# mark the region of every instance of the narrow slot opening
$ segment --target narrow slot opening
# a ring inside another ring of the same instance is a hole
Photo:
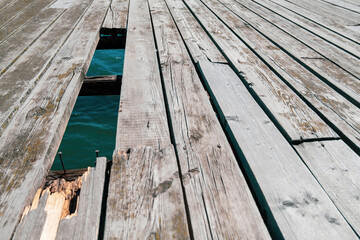
[[[58,178],[63,173],[61,177],[66,178],[61,161],[62,159],[67,176],[74,169],[81,169],[95,166],[95,160],[97,156],[104,156],[111,159],[115,145],[117,121],[120,96],[120,92],[125,49],[125,44],[126,32],[118,29],[107,29],[106,31],[102,30],[100,32],[101,37],[84,80],[83,84],[73,110],[61,143],[58,151],[62,153],[56,156],[51,171],[58,171]]]

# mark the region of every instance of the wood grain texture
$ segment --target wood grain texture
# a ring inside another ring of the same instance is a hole
[[[30,46],[19,44],[17,43],[22,41],[29,43],[41,33],[27,35],[27,31],[21,32],[17,39],[9,39],[1,45],[4,55],[1,67],[8,67],[9,61],[16,61],[0,78],[0,136],[6,128],[14,115],[27,98],[33,89],[39,82],[39,80],[51,63],[55,55],[63,45],[79,21],[90,4],[91,0],[82,1],[78,0],[71,9],[62,14],[50,28]],[[23,48],[27,49],[24,53]]]
[[[164,83],[176,148],[179,159],[192,231],[194,239],[235,239],[239,238],[250,239],[269,239],[269,235],[243,176],[234,156],[230,146],[212,108],[211,104],[198,76],[175,24],[164,1],[160,0],[150,0],[149,2]]]
[[[45,192],[41,197],[36,207],[33,208],[24,218],[17,228],[15,233],[12,239],[17,240],[21,240],[25,239],[32,240],[36,240],[40,239],[46,219],[47,215],[47,214],[44,210],[49,196],[49,192]]]
[[[221,121],[239,155],[257,196],[261,207],[265,213],[268,227],[274,238],[297,239],[353,239],[357,237],[335,206],[293,149],[251,96],[241,81],[231,69],[226,65],[215,64],[207,62],[199,62],[200,70],[204,76],[209,92],[215,103],[215,107],[218,109]]]
[[[56,239],[65,239],[63,240],[72,239],[97,240],[99,237],[100,219],[102,204],[105,180],[105,175],[107,160],[104,156],[96,159],[96,168],[88,168],[88,172],[82,176],[82,183],[78,206],[77,212],[74,217],[71,215],[61,220],[58,227]]]
[[[360,15],[346,9],[338,8],[336,6],[325,3],[327,2],[319,1],[314,1],[308,2],[310,3],[305,5],[303,1],[295,0],[288,0],[287,2],[300,7],[307,10],[312,13],[325,18],[332,22],[336,22],[337,24],[341,24],[344,26],[355,24],[357,24],[360,19]]]
[[[111,29],[112,28],[121,29],[125,29],[127,28],[128,10],[129,4],[129,0],[113,0],[109,8],[102,27]]]
[[[329,29],[318,24],[306,18],[306,16],[299,15],[296,13],[288,10],[278,5],[270,0],[264,0],[260,1],[253,1],[253,3],[268,9],[273,13],[291,22],[317,36],[323,39],[328,41],[354,55],[359,57],[360,48],[359,44],[341,35],[334,32]],[[264,14],[261,15],[265,18]]]
[[[284,53],[264,38],[260,39],[253,38],[247,42],[249,47],[261,57],[263,62],[272,67],[272,69],[282,76],[282,80],[298,94],[306,102],[313,110],[309,116],[318,118],[314,112],[326,120],[327,123],[357,151],[360,152],[360,137],[359,133],[360,125],[360,110],[354,105],[327,85],[322,81],[306,71],[297,72],[299,66],[290,58],[285,55],[282,57],[288,57],[286,61],[277,55]],[[250,71],[246,69],[242,71],[245,75],[245,79],[251,79],[254,84],[250,87],[256,91],[257,84],[249,73]],[[237,67],[236,63],[237,59],[233,50],[228,52],[234,56],[232,62],[240,71],[244,64]],[[215,40],[222,44],[226,44],[225,40],[220,38]],[[211,29],[211,25],[207,24],[208,28]],[[212,25],[217,20],[213,19]],[[248,28],[246,25],[241,28]],[[206,23],[206,18],[202,19]],[[286,113],[291,112],[288,109]],[[230,36],[229,32],[226,36]],[[326,125],[327,129],[330,128]],[[315,129],[317,125],[314,125]]]
[[[308,69],[319,76],[331,85],[338,89],[340,93],[344,94],[356,104],[360,107],[360,85],[357,76],[359,71],[356,66],[360,64],[359,59],[346,53],[324,40],[291,23],[285,19],[277,16],[273,13],[263,8],[259,9],[259,5],[254,4],[250,1],[244,0],[238,0],[241,4],[237,4],[237,1],[229,0],[220,0],[230,9],[245,21],[250,26],[258,31],[275,43],[295,60]],[[355,53],[360,53],[360,48]]]
[[[170,144],[170,138],[164,100],[159,69],[150,19],[148,5],[141,0],[130,2],[128,28],[127,33],[125,57],[123,73],[117,129],[116,148],[125,151],[137,146],[150,146],[154,148],[161,149]]]
[[[82,82],[84,73],[88,67],[99,37],[99,31],[110,1],[101,0],[93,3],[67,41],[53,60],[51,65],[27,100],[21,107],[0,139],[0,161],[1,165],[0,172],[1,179],[0,184],[0,222],[1,226],[0,233],[3,239],[9,239],[19,219],[24,208],[32,198],[51,166],[64,132]]]
[[[0,76],[4,74],[8,70],[11,65],[15,63],[22,54],[49,28],[64,11],[63,9],[45,9],[40,11],[37,15],[15,33],[8,38],[3,40],[0,44],[0,70],[1,68]]]
[[[8,7],[15,1],[11,0],[2,0],[0,3],[0,13]]]
[[[135,147],[128,153],[118,150],[114,151],[110,180],[105,229],[105,235],[104,239],[190,239],[189,235],[184,203],[174,149],[171,144],[163,149],[155,149],[151,147]]]
[[[338,0],[322,0],[322,1],[337,7],[340,8],[346,9],[357,13],[360,13],[360,4],[358,3],[357,2],[357,6],[355,2],[354,3]]]
[[[360,35],[352,30],[350,27],[343,24],[328,18],[328,17],[321,16],[317,13],[305,9],[293,4],[290,2],[282,0],[270,0],[273,2],[277,4],[278,6],[295,13],[306,18],[311,21],[334,32],[347,38],[357,43],[360,43]],[[323,10],[318,10],[319,13]]]
[[[105,232],[104,239],[189,239],[189,231],[176,156],[173,147],[170,143],[170,138],[163,94],[150,17],[149,8],[146,0],[131,0],[129,8],[129,16],[124,67],[119,110],[116,149],[114,153],[111,171],[107,204]]]
[[[194,13],[205,29],[211,36],[214,41],[229,61],[236,69],[249,86],[252,93],[264,107],[268,114],[272,116],[272,120],[278,122],[278,126],[287,137],[289,141],[301,141],[304,139],[331,138],[337,136],[303,101],[260,59],[243,42],[204,5],[200,2],[191,0],[184,1]],[[240,22],[235,19],[231,21]]]
[[[360,157],[354,152],[342,141],[322,141],[318,142],[305,143],[294,146],[297,151],[305,163],[332,200],[344,217],[356,232],[360,235],[360,210],[359,206],[360,192],[360,177],[358,173],[360,172]]]
[[[0,17],[0,27],[2,27],[13,19],[19,14],[32,4],[33,1],[31,0],[15,0],[12,4],[8,6],[5,10],[1,12]]]
[[[194,62],[197,62],[201,60],[208,60],[214,62],[224,63],[227,62],[215,45],[207,35],[201,26],[191,14],[182,1],[167,0],[166,3],[185,43],[190,52],[190,54]]]
[[[32,3],[31,6],[27,8],[13,19],[9,22],[0,28],[0,42],[7,38],[19,29],[25,24],[32,19],[42,10],[52,2],[52,0],[43,0]]]

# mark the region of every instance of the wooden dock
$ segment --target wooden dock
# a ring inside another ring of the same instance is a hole
[[[295,239],[360,239],[360,4],[358,0],[74,0],[0,0],[0,239]],[[113,92],[121,84],[117,131],[113,159],[96,158],[96,166],[53,179],[49,173],[83,82],[87,85],[86,93],[93,95],[101,82],[107,82]],[[100,31],[126,33],[125,56],[123,76],[84,77],[100,38]]]

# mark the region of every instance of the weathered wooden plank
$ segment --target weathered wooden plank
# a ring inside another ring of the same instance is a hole
[[[77,0],[77,2],[72,8],[68,10],[57,19],[44,34],[37,38],[41,33],[35,32],[29,36],[27,31],[20,32],[20,35],[15,34],[1,45],[1,54],[5,53],[0,64],[1,67],[8,66],[6,61],[13,61],[17,60],[0,78],[0,136],[6,128],[14,115],[21,105],[27,98],[39,81],[39,79],[44,73],[54,57],[64,43],[79,21],[90,4],[92,0],[84,0],[86,1]],[[49,12],[44,12],[45,21],[44,28],[50,23],[54,16],[50,18],[46,17]],[[33,30],[37,28],[36,21],[28,30]],[[57,9],[51,9],[49,14],[59,13]],[[35,38],[37,40],[30,46],[17,43],[21,42],[29,45]],[[23,48],[25,48],[25,53]]]
[[[125,59],[123,69],[122,88],[118,119],[116,144],[116,148],[125,151],[137,146],[149,146],[154,148],[161,149],[170,144],[170,138],[161,82],[154,41],[149,14],[147,6],[142,0],[136,0],[134,4],[130,3],[133,9],[129,8],[129,19],[126,43]]]
[[[306,71],[302,71],[300,75],[296,73],[298,70],[293,60],[289,58],[287,59],[289,62],[284,61],[276,55],[283,53],[277,47],[263,38],[266,43],[264,45],[259,44],[258,39],[251,39],[247,46],[257,53],[265,63],[272,67],[272,69],[282,76],[282,80],[289,86],[319,115],[342,137],[357,151],[360,152],[360,117],[360,110],[355,106],[319,79],[312,76]],[[251,79],[252,83],[255,80],[248,74],[249,70],[242,70],[246,75],[246,79]],[[235,66],[237,59],[233,58],[232,62]],[[221,39],[215,40],[222,44]],[[257,85],[256,83],[252,87],[253,90]],[[233,55],[235,51],[228,51]],[[212,26],[208,23],[209,28]],[[206,18],[202,21],[206,22]],[[212,22],[216,22],[215,18]],[[245,25],[243,28],[247,28]]]
[[[84,83],[101,83],[112,82],[116,82],[117,78],[117,76],[115,75],[107,75],[103,76],[86,76],[84,79]]]
[[[105,28],[109,28],[126,29],[127,27],[128,10],[129,4],[129,0],[113,0],[109,8],[102,27]]]
[[[6,8],[5,10],[1,12],[0,17],[0,27],[2,27],[7,23],[9,22],[19,14],[21,14],[22,11],[27,8],[31,5],[33,1],[31,0],[17,0]]]
[[[75,0],[56,0],[48,7],[51,8],[67,8],[65,9],[71,8],[73,3],[77,1]]]
[[[342,24],[343,26],[357,24],[360,19],[360,15],[358,14],[345,9],[338,8],[333,5],[330,5],[325,2],[321,1],[312,1],[307,4],[304,4],[304,1],[294,0],[288,0],[286,1],[309,11],[313,14],[315,14],[325,18],[332,22],[336,21],[338,25],[339,24]]]
[[[250,90],[266,110],[271,117],[273,121],[277,122],[278,126],[289,141],[297,142],[306,139],[329,138],[338,137],[313,111],[267,66],[229,29],[205,6],[201,3],[193,1],[185,1],[187,3],[198,19],[223,53],[238,71],[249,86]]]
[[[274,238],[297,239],[356,239],[357,237],[335,206],[293,149],[262,110],[233,71],[227,65],[210,63],[199,61],[200,70],[204,77],[210,94],[220,114],[220,119],[242,161],[243,166],[249,177],[258,198],[259,203],[265,214],[268,227]]]
[[[170,0],[166,2],[173,18],[186,45],[190,52],[191,57],[192,57],[195,63],[201,60],[209,60],[212,62],[226,63],[225,59],[215,45],[207,35],[201,26],[191,14],[186,7],[182,1],[176,1]]]
[[[111,170],[105,225],[104,239],[189,239],[189,231],[182,192],[176,156],[173,147],[170,142],[170,137],[158,63],[156,53],[148,5],[147,0],[130,0],[129,16],[124,67],[118,121],[117,141]]]
[[[110,177],[110,181],[105,230],[105,239],[189,239],[189,234],[179,176],[178,170],[176,166],[176,157],[172,144],[162,149],[158,149],[150,147],[135,147],[128,153],[117,149],[114,153],[113,163]]]
[[[203,87],[180,35],[163,0],[150,0],[149,2],[164,83],[177,153],[178,154],[193,236],[196,239],[235,239],[239,238],[250,239],[268,239],[269,235],[243,176],[234,156],[230,146],[214,112],[208,97]]]
[[[270,0],[278,5],[278,7],[282,7],[299,15],[317,24],[330,30],[351,40],[357,43],[357,44],[360,43],[360,35],[353,31],[350,27],[327,18],[323,16],[320,16],[316,13],[307,10],[285,1],[281,0]]]
[[[21,107],[0,139],[0,160],[1,164],[0,173],[0,207],[1,223],[0,234],[3,239],[9,239],[19,219],[24,208],[34,196],[37,189],[41,184],[54,159],[72,109],[75,103],[76,97],[80,89],[84,73],[88,67],[99,37],[99,30],[110,2],[109,0],[93,1],[93,3],[69,38],[53,60],[47,71],[39,81],[39,85],[33,91],[27,100]]]
[[[354,152],[342,141],[322,141],[318,142],[314,142],[304,143],[294,146],[297,151],[303,160],[317,180],[322,186],[344,217],[356,232],[360,236],[360,210],[359,206],[360,190],[360,177],[358,173],[360,172],[360,157]]]
[[[3,42],[2,41],[10,36],[19,29],[30,20],[36,16],[42,9],[49,5],[52,1],[53,0],[40,0],[42,1],[37,1],[32,3],[31,5],[9,22],[0,28],[0,42]]]
[[[0,43],[0,70],[1,68],[0,76],[3,75],[10,66],[15,63],[22,53],[26,51],[31,44],[33,43],[49,28],[64,11],[63,9],[46,9],[42,11],[25,25],[18,31],[11,36]]]
[[[360,88],[359,79],[355,77],[360,71],[355,67],[360,64],[360,60],[348,55],[325,41],[315,36],[294,24],[290,23],[285,19],[278,17],[270,11],[250,2],[246,0],[238,0],[242,5],[236,4],[236,1],[228,0],[221,0],[225,5],[235,13],[252,28],[256,29],[274,42],[285,51],[289,54],[297,61],[305,66],[313,72],[318,75],[332,86],[338,89],[339,92],[347,95],[345,96],[358,106],[360,106]],[[349,57],[357,60],[355,61],[349,61]],[[265,15],[262,19],[260,14]]]
[[[97,158],[97,159],[95,168],[89,168],[88,172],[83,177],[77,212],[75,216],[70,215],[60,221],[57,232],[56,239],[98,239],[99,237],[100,219],[102,204],[105,180],[105,175],[107,160],[105,157]]]
[[[15,2],[12,0],[4,0],[0,2],[0,13],[8,7],[13,3]]]
[[[331,0],[320,0],[322,1],[337,7],[346,9],[347,10],[352,11],[358,13],[360,13],[360,6],[359,2],[358,5],[346,2],[347,1]]]
[[[38,200],[39,202],[24,218],[17,228],[13,238],[11,239],[18,240],[26,239],[31,240],[39,240],[43,230],[43,228],[46,220],[47,214],[44,210],[49,196],[50,195],[49,191],[46,191],[41,197],[41,199],[39,195],[40,200]]]
[[[304,17],[286,9],[278,6],[277,4],[271,1],[267,0],[262,0],[261,2],[257,1],[252,2],[267,9],[279,16],[289,21],[319,37],[325,40],[330,42],[335,45],[356,56],[360,58],[360,48],[359,44],[330,30],[327,28],[317,24],[311,21],[304,16]],[[262,17],[266,17],[265,14],[261,14]],[[247,3],[246,5],[248,8],[249,6]]]

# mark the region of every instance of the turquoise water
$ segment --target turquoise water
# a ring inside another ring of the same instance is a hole
[[[117,116],[120,96],[111,95],[113,96],[79,96],[76,102],[59,149],[62,153],[64,164],[66,169],[74,169],[85,168],[89,166],[94,166],[96,157],[95,150],[99,150],[99,156],[106,156],[109,160],[115,147]],[[87,73],[88,76],[109,75],[122,75],[124,53],[124,49],[115,49],[111,50],[108,49],[104,50],[96,50],[93,57],[91,64]],[[56,156],[51,170],[61,170],[62,168],[59,156]]]

